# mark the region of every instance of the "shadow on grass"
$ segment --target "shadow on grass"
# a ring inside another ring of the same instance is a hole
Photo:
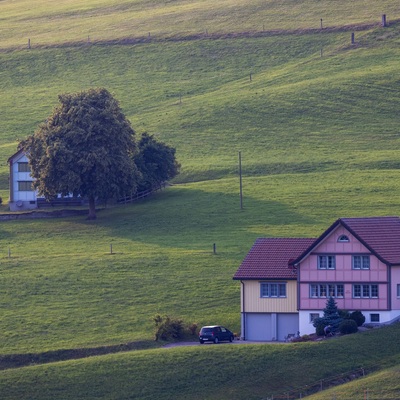
[[[214,181],[214,187],[209,185],[203,190],[191,187],[175,186],[153,196],[143,201],[107,210],[103,210],[95,224],[109,230],[110,237],[118,237],[150,244],[161,245],[165,247],[184,248],[201,246],[211,240],[242,241],[243,237],[243,231],[249,230],[253,236],[257,236],[257,228],[262,236],[268,236],[268,226],[276,226],[296,224],[313,225],[316,221],[295,211],[288,204],[277,201],[264,201],[256,199],[245,194],[243,200],[243,209],[240,208],[239,187],[237,194],[218,191],[218,181]],[[82,220],[82,225],[89,222]]]
[[[161,346],[153,341],[138,341],[136,342],[130,342],[122,344],[89,348],[71,349],[65,349],[50,351],[39,353],[15,354],[5,355],[0,356],[0,370],[2,370],[21,367],[69,360],[122,352],[137,350],[145,350]]]

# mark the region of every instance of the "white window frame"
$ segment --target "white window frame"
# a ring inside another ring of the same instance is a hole
[[[335,270],[336,268],[336,266],[335,255],[332,255],[328,254],[326,255],[318,255],[318,269],[323,270]]]
[[[33,184],[33,182],[31,181],[18,181],[18,191],[23,192],[29,192],[34,191]]]
[[[350,242],[349,237],[346,235],[343,234],[339,236],[337,242],[342,243],[346,243]]]
[[[29,167],[29,163],[27,162],[18,162],[17,164],[17,168],[18,172],[24,173],[25,172],[31,172]]]
[[[315,283],[309,285],[309,294],[310,298],[327,298],[331,297],[336,298],[344,298],[344,284],[340,283],[329,283],[319,284]]]
[[[378,284],[353,284],[352,289],[352,294],[353,298],[379,298],[379,288]]]
[[[309,316],[309,322],[312,324],[313,323],[315,319],[320,318],[320,314],[318,313],[310,313]]]
[[[369,270],[370,268],[370,256],[368,255],[353,255],[352,258],[352,269],[357,270]]]
[[[379,323],[380,321],[380,314],[378,313],[371,313],[370,316],[370,322],[375,323]]]
[[[260,282],[260,297],[263,298],[286,298],[287,296],[287,290],[286,283],[284,282]]]

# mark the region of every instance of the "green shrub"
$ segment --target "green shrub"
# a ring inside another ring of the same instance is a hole
[[[181,338],[184,331],[183,319],[172,318],[168,316],[164,316],[156,315],[153,319],[155,323],[155,340],[157,341],[159,340],[177,339]]]
[[[195,335],[198,327],[198,324],[194,323],[192,323],[188,328],[191,334],[191,335]]]
[[[318,318],[313,321],[313,325],[316,329],[316,334],[319,336],[324,336],[324,327],[328,325],[330,325],[324,317],[320,317],[322,318]]]
[[[344,335],[349,334],[355,333],[358,331],[358,327],[356,322],[352,319],[344,319],[339,326],[339,329],[340,333]]]
[[[362,312],[357,310],[357,311],[352,312],[349,316],[349,318],[355,321],[358,327],[364,324],[365,322],[365,317],[362,313]]]

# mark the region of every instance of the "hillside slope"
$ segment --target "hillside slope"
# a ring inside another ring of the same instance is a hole
[[[364,23],[379,23],[382,14],[387,14],[389,21],[400,17],[396,2],[392,0],[370,1],[356,0],[352,1],[340,0],[334,2],[306,0],[298,1],[249,0],[244,3],[237,0],[226,0],[217,2],[209,0],[194,1],[190,0],[180,0],[160,2],[148,0],[91,0],[83,3],[78,0],[63,1],[55,3],[49,0],[36,0],[34,8],[28,0],[3,0],[0,4],[0,12],[2,23],[2,34],[0,40],[0,49],[26,48],[29,39],[32,45],[60,44],[68,42],[81,42],[138,37],[145,38],[149,36],[158,38],[181,37],[190,34],[211,34],[215,32],[226,33],[286,29],[321,28],[321,18],[323,27],[350,25]]]
[[[312,385],[321,380],[364,367],[365,372],[395,365],[398,361],[400,347],[397,340],[400,325],[379,330],[316,343],[278,344],[233,344],[208,345],[139,351],[15,369],[5,370],[0,373],[0,391],[3,399],[66,399],[84,398],[89,399],[216,399],[257,399],[283,396],[291,390],[299,388],[307,389],[304,385]],[[396,386],[387,388],[384,394],[395,396],[398,392]]]
[[[111,345],[135,341],[152,342],[152,317],[157,313],[179,316],[188,324],[223,323],[238,332],[240,328],[240,287],[231,277],[254,241],[258,236],[315,237],[339,217],[398,215],[400,191],[398,112],[399,75],[398,70],[400,25],[395,22],[398,5],[395,1],[263,1],[176,1],[97,1],[34,2],[3,0],[0,4],[2,31],[0,42],[0,196],[8,198],[8,157],[15,152],[18,140],[30,135],[56,104],[58,94],[102,85],[113,93],[138,134],[146,131],[176,148],[183,172],[168,189],[141,203],[102,209],[96,222],[80,219],[2,221],[0,229],[1,334],[0,355]],[[339,352],[336,347],[326,347],[318,356],[306,345],[311,355],[301,352],[303,344],[284,348],[285,364],[271,357],[269,345],[232,351],[228,346],[191,350],[153,350],[0,372],[1,398],[212,398],[216,393],[222,398],[262,398],[289,388],[301,386],[307,369],[310,381],[379,361],[386,350],[397,358],[397,340],[393,337],[368,342],[353,359],[357,337],[335,364],[321,371],[320,364]],[[238,152],[242,154],[244,194],[244,210],[239,209]],[[369,26],[356,31],[356,43],[351,46],[349,24]],[[379,27],[380,14],[387,12],[391,26]],[[212,360],[222,359],[229,363],[222,373]],[[140,43],[123,45],[125,37],[140,37]],[[320,19],[336,29],[319,29]],[[281,29],[254,36],[253,29],[259,31]],[[275,371],[285,378],[284,382],[276,380]],[[28,32],[32,49],[26,49]],[[388,354],[388,366],[395,363]]]

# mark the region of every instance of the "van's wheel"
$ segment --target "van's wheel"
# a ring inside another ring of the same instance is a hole
[[[230,336],[229,341],[232,342],[234,338],[232,337],[234,336]]]
[[[215,344],[218,344],[219,340],[218,338],[215,338],[214,341]]]
[[[204,341],[202,340],[200,340],[200,344],[204,344]]]

